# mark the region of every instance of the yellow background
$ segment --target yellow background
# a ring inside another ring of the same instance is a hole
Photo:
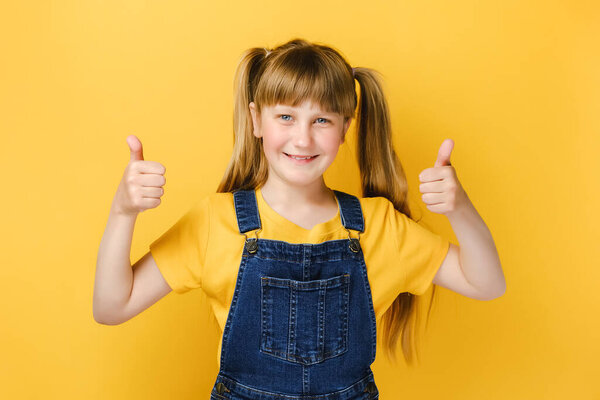
[[[297,36],[332,45],[345,55],[352,66],[374,67],[384,75],[398,154],[407,172],[415,215],[433,230],[457,242],[446,216],[427,211],[418,191],[418,173],[434,164],[439,146],[446,137],[455,140],[452,162],[461,182],[494,236],[509,287],[504,297],[488,302],[469,299],[439,286],[431,321],[422,343],[421,366],[410,370],[402,363],[392,368],[379,349],[373,368],[382,399],[599,399],[600,313],[599,211],[600,89],[600,7],[596,1],[307,1],[286,3],[278,0],[261,2],[151,1],[3,1],[0,7],[0,153],[2,180],[0,339],[0,399],[207,399],[216,375],[217,334],[200,289],[181,296],[172,293],[130,321],[118,326],[99,325],[91,316],[96,257],[112,198],[130,156],[125,137],[134,133],[143,142],[145,158],[165,165],[167,182],[160,207],[143,212],[137,219],[131,256],[132,263],[200,197],[216,190],[232,150],[232,77],[242,51],[253,46],[274,46]],[[354,150],[354,128],[326,176],[329,185],[358,195],[358,172]]]

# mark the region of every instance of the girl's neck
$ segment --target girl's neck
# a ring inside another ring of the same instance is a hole
[[[326,186],[324,180],[312,186],[296,187],[292,187],[268,180],[260,189],[263,197],[268,204],[273,207],[277,207],[285,209],[294,208],[300,208],[320,206],[320,207],[333,205],[337,206],[335,195],[331,189]]]

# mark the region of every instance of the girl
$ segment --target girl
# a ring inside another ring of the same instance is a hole
[[[234,152],[217,192],[200,200],[151,246],[149,252],[130,268],[129,258],[134,222],[138,212],[159,206],[163,191],[165,167],[158,163],[143,160],[141,142],[134,136],[127,137],[132,157],[114,198],[106,231],[99,250],[94,297],[94,319],[103,324],[119,324],[135,316],[172,290],[182,293],[198,287],[205,291],[223,334],[217,354],[219,370],[210,399],[376,399],[380,396],[370,367],[376,356],[376,331],[381,328],[387,349],[392,354],[400,334],[405,358],[410,362],[411,331],[406,324],[415,313],[415,299],[433,283],[476,299],[492,299],[503,294],[505,283],[493,240],[458,181],[449,160],[453,141],[444,141],[434,167],[422,171],[420,189],[429,210],[447,215],[464,250],[412,221],[407,202],[407,181],[393,147],[388,108],[376,72],[366,68],[352,68],[335,49],[296,38],[271,50],[255,47],[245,52],[235,74]],[[357,106],[357,150],[363,198],[329,188],[322,178],[344,140]],[[358,105],[354,79],[361,85]]]

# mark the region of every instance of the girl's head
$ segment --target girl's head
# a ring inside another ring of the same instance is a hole
[[[250,112],[253,138],[248,140],[258,140],[262,150],[260,163],[262,168],[267,165],[267,177],[295,186],[322,185],[322,175],[335,159],[339,147],[344,141],[346,133],[354,116],[357,103],[353,72],[351,67],[338,52],[327,46],[312,44],[300,39],[295,39],[272,50],[255,49],[247,56],[254,58],[248,78],[248,98],[244,100]],[[294,160],[288,155],[305,156],[316,156],[309,161]],[[248,127],[247,115],[244,121],[239,121]]]
[[[322,178],[322,174],[333,161],[355,114],[357,131],[356,150],[363,197],[385,196],[394,205],[395,209],[410,217],[407,195],[408,187],[402,166],[394,150],[388,106],[376,71],[368,68],[352,67],[339,52],[328,46],[309,42],[302,39],[294,39],[272,49],[256,47],[248,49],[242,56],[236,71],[234,86],[234,144],[233,153],[217,192],[232,192],[238,190],[251,190],[264,185],[272,172],[289,184],[306,185]],[[415,313],[413,296],[402,292],[384,315],[383,337],[392,355],[401,332],[404,355],[410,362],[412,329],[406,330],[408,318]],[[318,156],[306,165],[299,165],[286,154]],[[360,100],[357,105],[355,79],[360,87]]]
[[[234,147],[232,159],[219,190],[232,191],[238,188],[255,188],[264,185],[271,173],[293,185],[306,185],[322,179],[322,175],[335,158],[339,145],[344,142],[346,133],[355,114],[357,102],[353,69],[337,51],[328,46],[311,43],[302,39],[295,39],[272,49],[252,48],[244,53],[237,68],[234,87]],[[307,165],[299,165],[284,153],[299,155],[318,155]]]

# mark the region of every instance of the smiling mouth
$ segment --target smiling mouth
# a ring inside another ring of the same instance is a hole
[[[304,159],[312,159],[317,157],[319,155],[309,156],[305,156],[291,155],[287,153],[284,152],[285,155],[291,158],[296,158],[301,160]]]

